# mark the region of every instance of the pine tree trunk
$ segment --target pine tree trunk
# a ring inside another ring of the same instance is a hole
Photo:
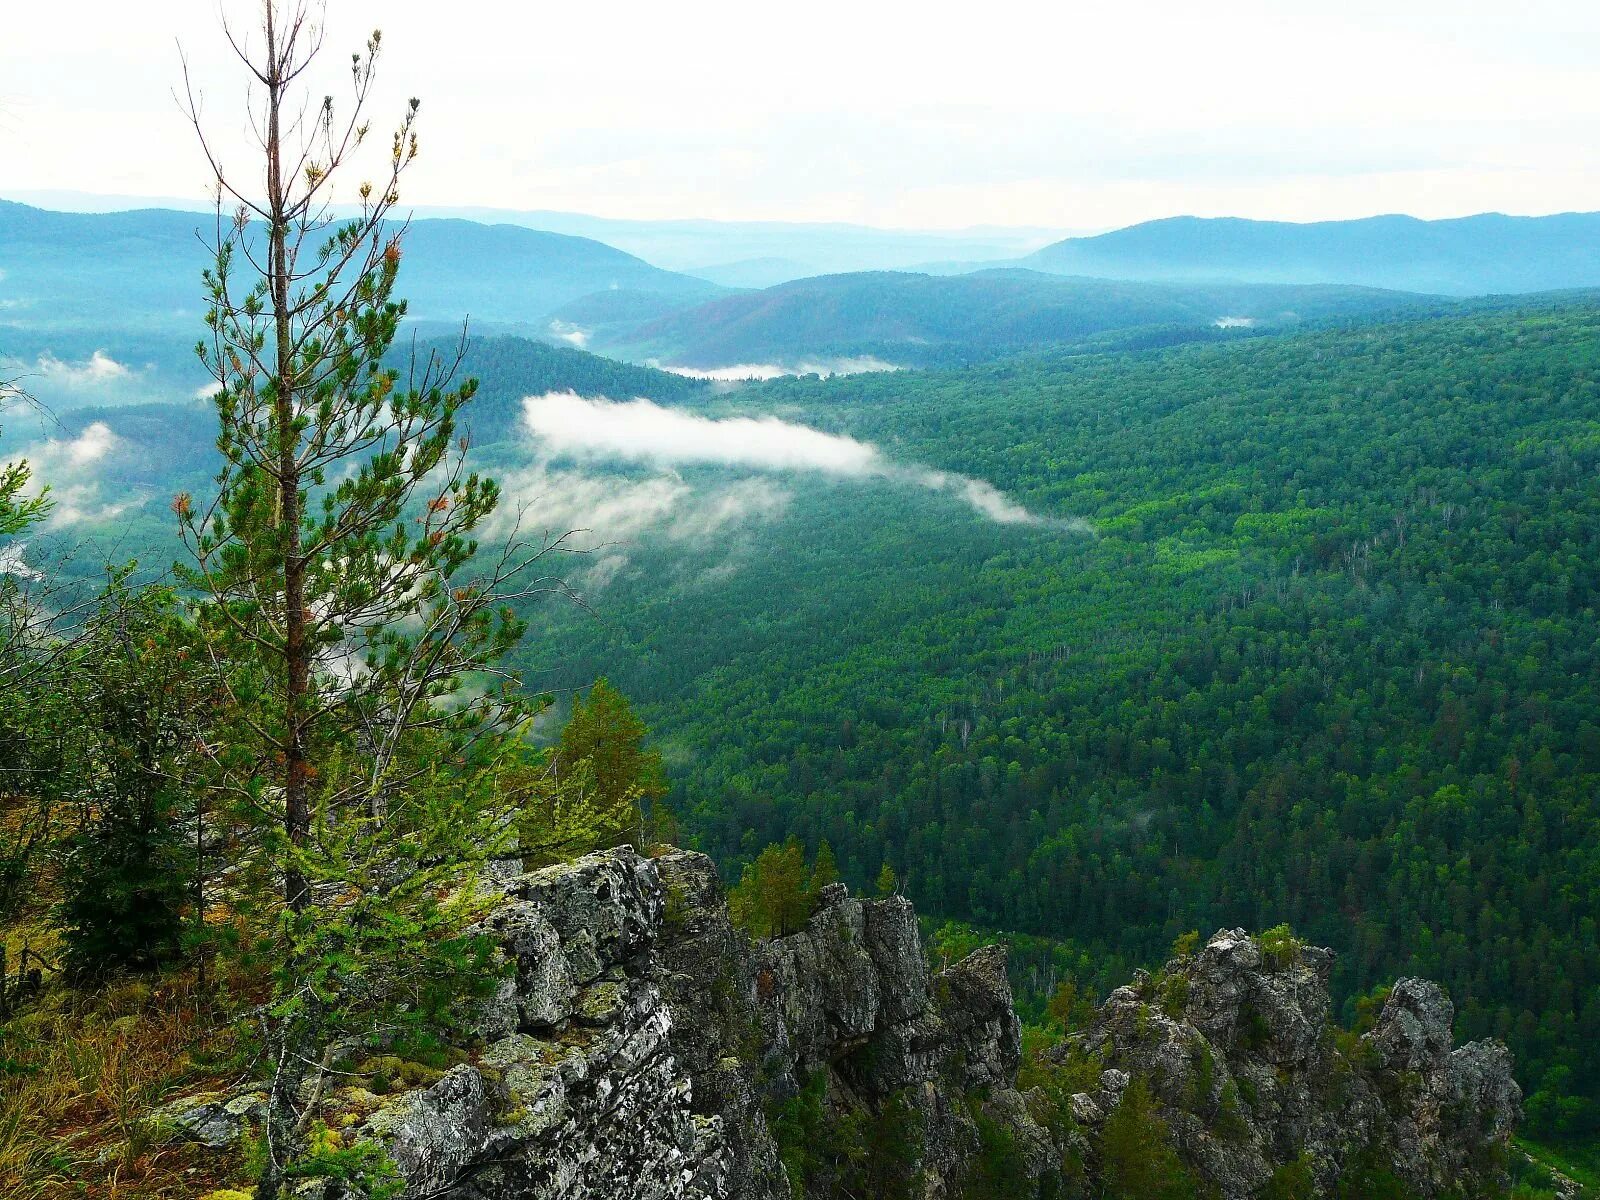
[[[300,479],[295,428],[297,382],[293,359],[290,301],[291,282],[287,248],[287,182],[283,177],[280,116],[285,84],[279,59],[272,7],[267,5],[267,56],[270,64],[267,137],[268,195],[271,218],[269,252],[276,346],[275,417],[278,445],[277,481],[283,564],[286,687],[285,694],[285,733],[284,830],[291,847],[302,847],[309,833],[308,762],[305,743],[305,712],[310,676],[310,656],[306,638],[305,573],[300,524]],[[302,912],[309,903],[308,885],[302,873],[291,861],[285,873],[285,901],[294,912]]]

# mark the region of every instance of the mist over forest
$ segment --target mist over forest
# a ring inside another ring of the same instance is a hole
[[[457,32],[401,3],[381,36],[347,26],[358,0],[263,0],[208,42],[183,22],[173,69],[122,74],[103,37],[142,40],[180,17],[110,12],[74,47],[56,14],[29,12],[17,45],[60,47],[57,81],[30,57],[0,115],[19,172],[0,194],[0,1193],[22,1197],[380,1200],[1296,1198],[1572,1200],[1600,1189],[1600,219],[1574,132],[1600,128],[1575,66],[1600,42],[1584,13],[1461,14],[1454,41],[1408,14],[1241,13],[1237,37],[1150,0],[1148,60],[1115,41],[1017,45],[975,14],[965,47],[862,8],[838,65],[900,36],[877,84],[847,72],[828,97],[797,88],[807,29],[739,44],[707,3],[703,47],[651,14],[620,15],[605,95],[549,108],[597,37],[592,14],[509,15],[495,42],[549,35],[518,81],[496,43],[470,71]],[[116,139],[84,124],[86,79],[102,72],[131,108]],[[1498,86],[1527,112],[1482,109]]]

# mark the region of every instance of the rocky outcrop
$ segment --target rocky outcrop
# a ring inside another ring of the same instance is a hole
[[[1016,1123],[1027,1128],[1041,1156],[1034,1173],[1044,1170],[1054,1151],[1046,1135],[1034,1127],[1014,1087],[1020,1055],[1020,1030],[1000,948],[989,947],[930,977],[914,909],[902,896],[872,902],[854,898],[838,883],[824,889],[804,930],[754,946],[732,927],[713,864],[701,855],[678,853],[657,860],[668,894],[665,936],[659,955],[684,1067],[693,1084],[695,1110],[723,1130],[730,1197],[785,1200],[794,1194],[764,1113],[819,1083],[836,1115],[870,1119],[892,1100],[917,1133],[915,1149],[903,1165],[918,1194],[933,1198],[958,1195],[964,1169],[980,1145],[976,1115],[966,1101],[983,1093],[979,1108],[1008,1104]]]
[[[1090,1027],[1054,1053],[1058,1061],[1090,1062],[1101,1070],[1099,1088],[1073,1096],[1074,1110],[1089,1129],[1102,1125],[1132,1078],[1144,1081],[1182,1159],[1228,1200],[1254,1196],[1287,1171],[1307,1172],[1323,1193],[1360,1170],[1391,1175],[1420,1196],[1491,1193],[1500,1186],[1508,1144],[1520,1112],[1520,1091],[1512,1078],[1509,1052],[1497,1041],[1452,1047],[1453,1008],[1436,984],[1404,978],[1393,987],[1373,1029],[1357,1039],[1337,1036],[1329,1021],[1331,953],[1280,935],[1266,944],[1240,930],[1219,931],[1194,957],[1172,961],[1158,977],[1145,976],[1111,994]]]
[[[803,930],[759,944],[734,929],[713,863],[681,851],[650,860],[624,848],[496,882],[500,895],[483,927],[501,948],[506,978],[476,1016],[478,1040],[445,1071],[374,1059],[321,1101],[320,1119],[346,1143],[381,1146],[413,1200],[790,1200],[798,1184],[809,1194],[891,1195],[940,1200],[1049,1184],[1049,1195],[1091,1194],[1105,1129],[1134,1085],[1148,1095],[1182,1163],[1225,1198],[1258,1196],[1288,1164],[1303,1166],[1324,1190],[1358,1164],[1376,1163],[1425,1197],[1492,1181],[1520,1100],[1504,1048],[1491,1042],[1451,1048],[1449,1003],[1431,983],[1402,979],[1370,1033],[1341,1047],[1328,1024],[1330,952],[1225,930],[1197,953],[1112,994],[1089,1027],[1054,1052],[1061,1077],[1084,1081],[1079,1090],[1017,1085],[1022,1043],[1001,948],[988,947],[935,974],[927,966],[913,909],[905,899],[859,900],[837,884],[823,889]],[[260,1093],[248,1089],[169,1104],[163,1124],[212,1145],[231,1140],[260,1108]],[[305,1196],[341,1200],[338,1187],[305,1184]],[[880,1159],[830,1142],[850,1135]]]
[[[587,1198],[788,1200],[794,1192],[766,1113],[822,1080],[832,1107],[867,1114],[894,1095],[914,1114],[919,1143],[911,1168],[928,1198],[957,1195],[960,1172],[979,1144],[974,1114],[963,1097],[982,1087],[991,1105],[1010,1099],[1014,1119],[1029,1121],[1014,1087],[1021,1041],[1000,950],[986,950],[930,978],[913,909],[904,899],[859,901],[837,885],[825,890],[804,930],[757,945],[732,927],[723,890],[709,859],[680,851],[652,861],[622,848],[497,883],[502,895],[484,926],[503,952],[507,977],[476,1019],[482,1043],[466,1060],[404,1091],[379,1096],[358,1086],[338,1089],[323,1102],[322,1120],[349,1141],[376,1143],[403,1176],[408,1196],[444,1200],[571,1200]],[[227,1097],[194,1097],[168,1123],[215,1142],[241,1104]]]

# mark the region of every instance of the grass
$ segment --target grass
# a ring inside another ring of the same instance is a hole
[[[1517,1138],[1514,1144],[1538,1165],[1558,1171],[1581,1185],[1587,1195],[1600,1196],[1600,1145],[1592,1142],[1537,1142],[1524,1138]]]
[[[191,969],[144,979],[122,980],[92,989],[74,988],[57,977],[25,1002],[0,1033],[0,1194],[10,1200],[150,1200],[197,1196],[237,1180],[239,1157],[166,1140],[144,1120],[151,1108],[182,1092],[233,1083],[242,1069],[234,1008],[215,988],[201,989]]]

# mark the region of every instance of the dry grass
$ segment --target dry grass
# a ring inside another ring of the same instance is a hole
[[[192,970],[83,991],[55,979],[4,1027],[0,1061],[13,1060],[0,1079],[0,1195],[10,1200],[47,1200],[70,1197],[98,1200],[180,1200],[223,1186],[239,1169],[238,1157],[180,1144],[165,1144],[144,1120],[152,1107],[182,1092],[234,1082],[240,1069],[232,1006],[218,1000],[216,991],[199,989]]]

